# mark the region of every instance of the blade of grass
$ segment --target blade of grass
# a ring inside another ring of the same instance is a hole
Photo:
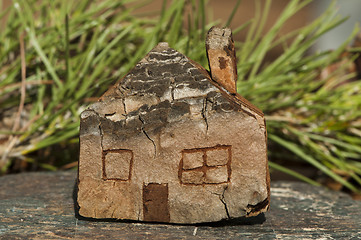
[[[340,183],[352,191],[357,192],[361,191],[358,189],[353,185],[338,175],[333,172],[318,161],[304,152],[301,148],[293,143],[288,142],[281,138],[275,135],[272,134],[268,136],[271,140],[279,144],[292,152],[321,171],[336,181]]]
[[[300,180],[315,186],[321,186],[321,184],[309,178],[304,176],[305,175],[299,174],[299,173],[288,168],[282,166],[276,163],[269,161],[269,166],[274,169],[280,171],[296,178]]]
[[[65,15],[65,60],[66,76],[65,81],[66,79],[66,84],[69,84],[70,80],[71,82],[70,75],[70,70],[69,61],[70,57],[69,52],[69,17],[67,13]]]
[[[241,0],[237,0],[237,1],[230,15],[225,24],[226,27],[229,27],[238,9],[241,2]]]

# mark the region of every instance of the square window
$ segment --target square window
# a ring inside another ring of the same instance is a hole
[[[104,167],[103,176],[104,179],[115,180],[121,180],[126,181],[130,179],[130,174],[133,155],[131,150],[110,150],[105,152],[104,151],[103,160],[104,158],[103,167]]]
[[[229,157],[228,148],[217,148],[219,149],[214,149],[207,151],[207,166],[220,166],[225,165],[228,163]]]
[[[204,154],[203,151],[196,151],[192,152],[183,152],[183,169],[187,170],[190,169],[194,169],[200,167],[202,167],[204,162],[203,157]]]
[[[229,182],[231,177],[231,145],[217,145],[212,147],[185,149],[182,152],[182,158],[179,165],[179,169],[178,176],[181,184],[191,184],[195,185],[208,184],[220,184]]]
[[[205,180],[205,183],[224,183],[228,181],[228,170],[227,166],[221,166],[219,167],[214,167],[207,169]]]
[[[188,171],[184,171],[182,174],[182,183],[185,184],[202,184],[204,180],[203,181],[204,173],[201,171],[192,170]]]

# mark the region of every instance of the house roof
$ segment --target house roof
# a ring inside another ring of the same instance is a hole
[[[205,117],[205,111],[212,111],[225,112],[242,110],[248,114],[264,117],[262,112],[238,94],[230,94],[227,90],[211,79],[210,74],[201,66],[184,55],[169,47],[167,43],[160,43],[152,50],[120,81],[111,88],[99,99],[99,103],[94,104],[88,108],[98,113],[103,112],[102,124],[107,127],[113,134],[117,134],[115,130],[109,129],[122,129],[120,134],[124,137],[129,136],[137,132],[141,129],[145,131],[156,131],[163,127],[168,123],[180,120],[187,116],[190,117]],[[121,101],[123,108],[121,113],[121,117],[114,118],[112,122],[106,120],[111,118],[112,112],[104,113],[105,104],[112,101]],[[191,106],[201,106],[199,108]]]
[[[239,94],[232,94],[212,79],[208,71],[200,65],[177,51],[169,47],[167,42],[161,42],[146,55],[129,73],[101,97],[100,102],[108,98],[114,98],[140,95],[153,95],[161,99],[175,100],[188,97],[193,97],[206,96],[209,92],[216,91],[216,87],[231,101],[239,105],[243,105],[263,117],[263,112]]]
[[[114,97],[125,97],[137,95],[139,96],[146,95],[152,95],[157,97],[161,100],[167,100],[171,101],[187,97],[196,97],[204,95],[217,89],[210,83],[211,79],[207,71],[202,67],[182,54],[171,48],[169,48],[167,43],[159,43],[156,47],[149,52],[123,79],[111,89],[104,94],[101,100]]]

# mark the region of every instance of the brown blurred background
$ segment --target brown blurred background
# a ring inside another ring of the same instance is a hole
[[[351,32],[355,24],[361,22],[361,16],[360,12],[361,8],[361,0],[338,0],[335,7],[337,8],[342,17],[350,17],[347,21],[323,37],[316,48],[322,50],[335,48],[343,42]],[[302,9],[285,24],[280,33],[282,35],[307,24],[318,16],[331,4],[332,0],[315,0],[304,8]],[[221,23],[225,23],[235,7],[238,0],[209,0],[206,6],[207,12],[207,18],[211,20],[220,20]],[[242,0],[231,24],[231,28],[235,28],[253,18],[255,13],[255,0]],[[269,17],[265,27],[265,31],[269,30],[277,19],[284,8],[289,2],[288,0],[272,0]],[[153,0],[153,1],[137,11],[138,14],[143,14],[151,12],[155,13],[161,11],[163,0]],[[3,9],[12,4],[12,0],[2,0]],[[236,34],[235,39],[240,40],[244,38],[246,31]],[[280,54],[281,48],[276,49],[270,54],[276,56]],[[265,0],[260,0],[261,7],[265,5]],[[3,22],[0,26],[3,26]]]
[[[213,20],[219,20],[223,23],[225,23],[236,5],[237,0],[210,0],[206,7],[208,16],[207,17]],[[255,8],[255,0],[243,0],[240,5],[235,15],[231,25],[232,28],[235,28],[239,26],[249,20],[254,16]],[[315,4],[312,4],[303,9],[290,20],[281,31],[281,35],[299,27],[303,26],[309,22],[313,15],[312,10]],[[267,21],[265,29],[269,29],[277,19],[283,8],[287,5],[288,1],[282,0],[273,0],[270,11],[269,21]],[[161,11],[163,0],[153,0],[153,1],[137,11],[138,14]],[[12,4],[12,0],[0,0],[3,1],[3,8],[4,9]],[[244,33],[234,36],[239,39],[243,38]],[[264,0],[261,1],[261,6],[264,5]]]
[[[207,10],[207,18],[210,20],[220,20],[220,25],[225,23],[231,14],[237,3],[237,0],[208,0],[209,4],[205,6]],[[295,29],[302,27],[312,20],[314,15],[315,4],[312,3],[300,11],[286,23],[281,31],[281,35],[285,34]],[[242,0],[234,17],[230,27],[234,29],[245,23],[254,17],[256,9],[255,8],[255,0]],[[265,31],[269,30],[273,25],[282,11],[289,2],[284,0],[273,0],[271,6],[269,16],[265,26]],[[139,13],[151,11],[160,10],[162,6],[163,0],[154,0],[152,3],[139,10]],[[273,58],[280,54],[282,50],[280,46],[270,53],[269,57]],[[233,36],[237,40],[241,40],[245,38],[246,30]],[[260,0],[261,7],[265,5],[265,0]]]

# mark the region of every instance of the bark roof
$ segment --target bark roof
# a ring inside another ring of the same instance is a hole
[[[184,55],[169,47],[167,43],[160,43],[151,51],[122,79],[110,89],[100,98],[98,103],[91,105],[88,110],[93,111],[101,117],[101,121],[103,126],[114,134],[122,134],[125,137],[141,131],[151,131],[156,132],[168,123],[178,121],[188,117],[201,116],[206,119],[206,113],[215,112],[223,112],[238,111],[242,110],[250,115],[257,115],[263,118],[263,113],[241,96],[237,94],[230,94],[227,90],[211,79],[210,74],[201,66]],[[115,101],[121,106],[119,112],[114,107],[110,110],[109,103]],[[85,118],[87,114],[83,114],[81,118]],[[120,133],[118,129],[123,129]]]

